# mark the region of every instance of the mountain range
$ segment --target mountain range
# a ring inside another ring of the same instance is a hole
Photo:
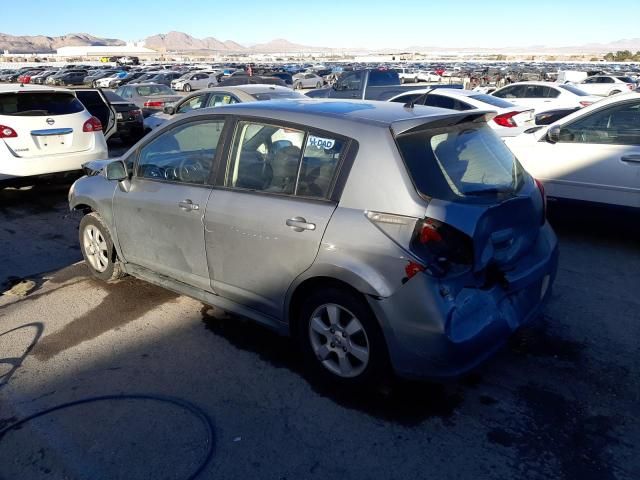
[[[196,38],[184,32],[171,31],[165,34],[158,34],[148,37],[143,41],[146,47],[162,52],[191,53],[270,53],[287,52],[291,53],[310,52],[350,51],[391,52],[451,52],[484,53],[507,53],[568,54],[599,54],[621,50],[640,51],[640,38],[624,39],[606,43],[590,43],[582,45],[558,47],[543,45],[536,45],[524,47],[473,47],[415,46],[399,49],[384,48],[380,49],[347,47],[333,49],[324,47],[301,45],[281,38],[265,43],[245,46],[231,40],[222,41],[214,37]],[[56,49],[65,46],[121,46],[127,44],[120,39],[102,38],[85,33],[73,33],[57,37],[41,36],[16,36],[0,33],[0,52],[7,50],[12,53],[54,53]]]
[[[61,36],[54,37],[38,35],[39,36],[16,36],[0,33],[0,53],[7,50],[13,53],[55,53],[56,49],[65,46],[120,46],[125,45],[124,41],[116,39],[101,38],[85,33],[72,33]]]

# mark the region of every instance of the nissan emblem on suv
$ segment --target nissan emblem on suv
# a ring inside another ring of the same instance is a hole
[[[47,117],[46,122],[49,125],[53,125],[55,122],[56,121],[52,118],[48,118]]]

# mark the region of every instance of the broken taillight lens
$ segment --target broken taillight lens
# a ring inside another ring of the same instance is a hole
[[[446,223],[430,218],[417,221],[411,243],[411,249],[424,263],[424,271],[435,276],[442,276],[454,269],[466,269],[473,264],[473,250],[472,239],[467,235]]]

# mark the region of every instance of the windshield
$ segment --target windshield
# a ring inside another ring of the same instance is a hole
[[[500,98],[489,95],[483,94],[475,94],[468,97],[470,98],[496,107],[503,108],[509,108],[515,105],[507,101]]]
[[[579,88],[569,84],[565,84],[561,85],[558,85],[559,88],[563,89],[572,93],[578,96],[589,96],[589,93],[586,92],[580,89]]]
[[[257,93],[251,94],[255,99],[260,101],[278,99],[304,98],[305,96],[297,92],[292,91],[288,92],[284,91],[276,92]]]
[[[71,114],[84,111],[84,107],[73,94],[61,92],[29,92],[27,93],[9,93],[0,95],[0,115],[21,116],[50,116]]]
[[[171,95],[175,93],[168,87],[164,85],[143,85],[145,86],[140,86],[136,89],[139,96],[144,96],[165,95]]]
[[[399,136],[397,141],[406,164],[416,186],[421,193],[427,196],[453,200],[460,198],[490,195],[494,196],[514,193],[520,188],[524,172],[518,161],[500,138],[486,125],[465,124],[458,126],[407,134]]]

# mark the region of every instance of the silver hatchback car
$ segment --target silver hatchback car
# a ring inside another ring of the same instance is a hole
[[[246,103],[195,111],[162,126],[116,161],[93,162],[85,167],[88,175],[76,181],[69,192],[70,208],[85,212],[79,235],[83,255],[93,275],[108,282],[128,274],[254,320],[295,338],[311,368],[345,385],[374,382],[391,369],[400,376],[417,378],[454,376],[466,372],[498,349],[515,329],[535,318],[550,293],[558,262],[557,240],[545,217],[545,194],[486,123],[491,112],[461,112],[418,106],[411,109],[395,103],[303,100]]]

